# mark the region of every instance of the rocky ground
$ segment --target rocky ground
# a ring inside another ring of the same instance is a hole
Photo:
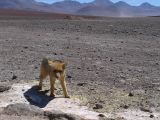
[[[21,82],[27,83],[28,82],[37,81],[39,77],[39,69],[42,58],[47,57],[53,59],[58,59],[65,60],[69,62],[67,69],[67,85],[69,89],[69,93],[72,98],[77,98],[81,100],[83,105],[85,105],[98,112],[103,112],[112,113],[126,110],[135,109],[142,111],[146,111],[150,113],[154,111],[160,111],[160,31],[160,17],[134,18],[111,18],[92,20],[83,19],[79,20],[55,19],[50,18],[22,17],[6,17],[0,16],[0,82],[18,83]],[[57,93],[59,96],[62,92],[60,87],[57,83]],[[47,80],[44,84],[44,89],[48,89],[48,83]]]

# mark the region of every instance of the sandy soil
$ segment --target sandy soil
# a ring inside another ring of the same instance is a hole
[[[112,112],[119,111],[130,108],[143,109],[147,109],[153,111],[160,111],[160,30],[160,17],[136,18],[108,18],[101,20],[85,20],[87,19],[79,20],[57,20],[50,18],[44,18],[42,19],[38,18],[8,17],[0,16],[0,81],[8,81],[14,83],[22,81],[27,82],[31,80],[38,80],[40,63],[43,57],[47,57],[53,59],[58,59],[65,60],[69,62],[67,69],[67,85],[69,88],[69,92],[73,98],[78,98],[83,101],[83,104],[88,106],[96,111],[103,112]],[[61,94],[61,89],[57,89],[57,94]],[[100,104],[100,109],[96,107],[96,104]],[[43,83],[47,86],[48,83]]]

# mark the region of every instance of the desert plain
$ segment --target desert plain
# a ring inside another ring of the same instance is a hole
[[[1,14],[0,19],[0,82],[7,82],[11,84],[22,83],[38,83],[39,78],[40,64],[43,58],[46,57],[50,59],[56,59],[63,60],[68,62],[67,69],[67,76],[66,80],[69,94],[71,95],[71,98],[77,98],[81,100],[83,105],[87,106],[94,111],[105,113],[112,113],[122,111],[128,109],[136,109],[147,112],[160,111],[160,17],[114,18],[107,18],[75,16],[71,16],[65,15],[60,17],[32,14],[34,15],[12,15],[8,16],[4,14]],[[57,89],[56,91],[57,95],[62,95],[61,87],[57,85]],[[44,82],[45,89],[49,89],[49,79]],[[155,115],[147,117],[151,118]]]

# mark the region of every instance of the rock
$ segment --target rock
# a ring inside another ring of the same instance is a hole
[[[21,103],[16,103],[18,104],[14,104],[8,105],[8,106],[4,108],[3,113],[3,114],[12,115],[23,116],[21,115],[26,116],[34,116],[43,115],[43,111],[39,108],[35,106]]]
[[[88,83],[78,83],[77,86],[83,86],[87,84]]]
[[[26,49],[29,47],[26,46],[22,48]]]
[[[140,107],[140,110],[144,112],[147,112],[152,113],[152,111],[148,108],[144,107]]]
[[[77,69],[82,69],[79,67],[77,67]]]
[[[152,114],[151,113],[150,118],[154,118],[154,115]]]
[[[125,108],[123,109],[128,109],[130,107],[127,105],[122,105],[119,107]]]
[[[159,65],[159,63],[156,63],[156,65]]]
[[[36,118],[34,117],[47,118],[44,120],[81,120],[83,119],[78,116],[69,114],[68,114],[58,111],[54,111],[50,112],[48,111],[44,111],[39,108],[35,106],[21,103],[19,103],[15,104],[9,105],[2,110],[1,115],[6,115],[11,116],[8,118],[8,120],[13,118],[11,117],[17,116],[25,116],[25,118]],[[20,117],[22,118],[24,117]]]
[[[160,87],[156,89],[158,90],[156,91],[160,91]]]
[[[94,88],[90,88],[90,90],[96,90]]]
[[[69,46],[67,46],[66,49],[69,49]]]
[[[37,65],[36,67],[35,65],[35,69],[38,69]]]
[[[12,76],[12,80],[14,80],[18,78],[16,77],[18,76],[14,75]]]
[[[105,115],[104,114],[100,114],[97,116],[101,117],[105,117]]]
[[[70,79],[73,77],[69,75],[68,74],[67,78]]]
[[[132,94],[131,92],[127,95],[131,97],[134,96],[133,93]]]
[[[94,107],[92,108],[94,109],[102,109],[103,107],[103,105],[98,103],[94,105],[96,106]]]
[[[11,87],[11,85],[7,83],[0,83],[0,92],[3,92],[9,90]]]
[[[81,120],[83,119],[78,116],[64,113],[59,111],[55,111],[49,112],[50,111],[45,111],[44,114],[45,117],[46,115],[49,119],[50,120],[54,120],[56,117],[57,119],[56,120]]]
[[[112,62],[113,60],[111,57],[110,61]]]

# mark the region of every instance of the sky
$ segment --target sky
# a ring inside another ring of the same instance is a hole
[[[113,2],[123,1],[128,3],[132,5],[140,5],[142,3],[147,2],[153,5],[160,6],[160,0],[110,0]],[[51,3],[59,1],[64,1],[62,0],[35,0],[37,1],[49,3]],[[82,3],[85,3],[93,1],[94,0],[76,0]]]

